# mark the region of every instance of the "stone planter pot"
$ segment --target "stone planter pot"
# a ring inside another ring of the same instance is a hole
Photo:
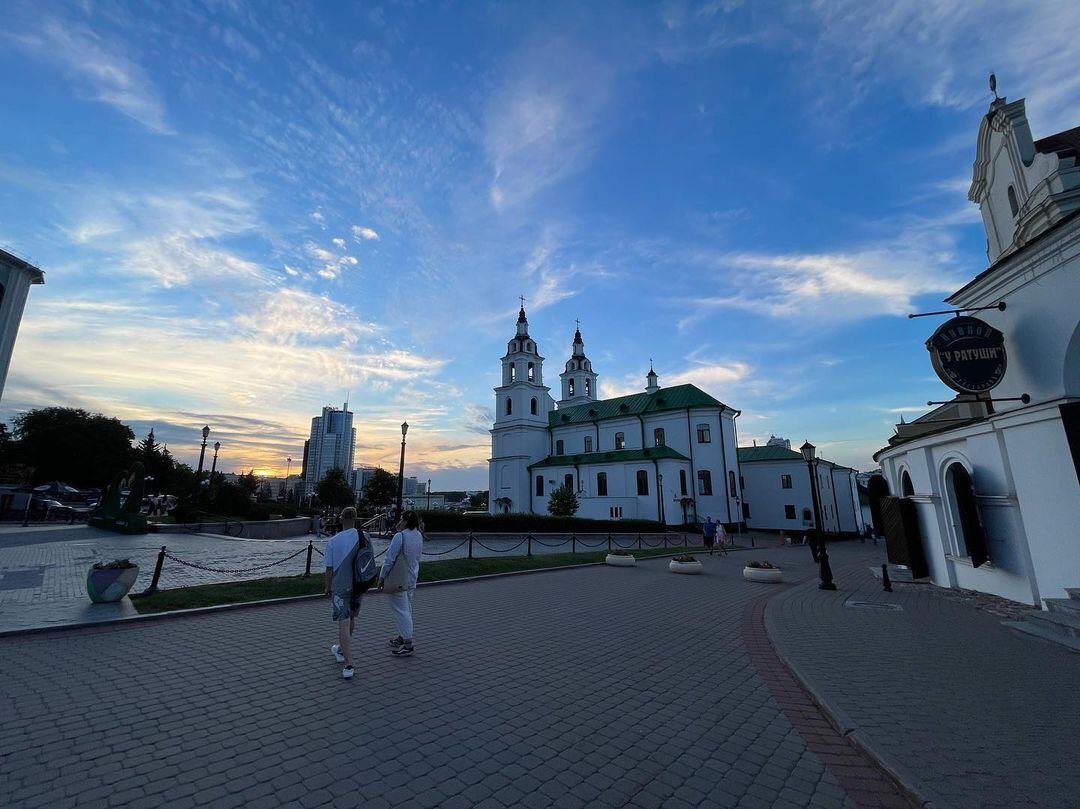
[[[636,558],[631,555],[625,555],[607,554],[605,558],[605,564],[612,566],[632,566],[636,565]]]
[[[759,568],[743,567],[743,578],[748,581],[770,583],[777,583],[782,582],[782,570],[778,568]]]
[[[92,602],[97,603],[117,602],[124,598],[136,581],[140,569],[136,566],[131,568],[111,569],[92,569],[88,572],[86,585],[88,594]]]
[[[700,574],[703,570],[703,566],[700,561],[686,562],[679,562],[673,559],[669,563],[669,570],[674,573],[693,574]]]

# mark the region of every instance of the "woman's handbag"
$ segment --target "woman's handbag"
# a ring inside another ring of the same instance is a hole
[[[409,570],[405,552],[405,538],[403,534],[399,534],[401,541],[400,550],[391,568],[383,580],[383,593],[397,593],[407,589],[409,582]]]

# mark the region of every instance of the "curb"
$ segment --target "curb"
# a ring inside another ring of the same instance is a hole
[[[267,606],[324,599],[322,594],[304,595],[166,611],[121,617],[69,625],[34,627],[0,631],[0,638],[61,633],[115,626],[128,625],[176,618],[197,617],[201,615]],[[417,582],[417,588],[457,584],[462,584],[506,577],[605,566],[603,561],[570,565],[501,572],[428,582]],[[638,561],[646,561],[682,555],[681,551],[668,554],[660,554],[643,558]]]
[[[828,721],[845,741],[876,764],[879,768],[913,806],[922,809],[944,809],[943,805],[930,799],[921,788],[918,780],[904,765],[892,760],[890,756],[882,752],[869,737],[842,708],[829,702],[825,695],[776,642],[769,632],[769,620],[764,620],[765,631],[770,643],[780,660],[788,669]],[[814,580],[803,580],[784,592],[778,593],[769,602],[779,599]],[[763,619],[767,614],[769,606],[767,602]]]

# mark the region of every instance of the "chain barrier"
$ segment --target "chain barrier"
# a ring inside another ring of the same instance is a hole
[[[558,543],[546,543],[534,537],[533,542],[543,547],[552,548],[559,548],[564,546],[569,543],[565,541]]]
[[[577,540],[577,544],[583,547],[590,548],[599,548],[604,546],[607,544],[606,540],[602,540],[599,542],[594,544],[585,542],[579,538]]]
[[[628,549],[636,547],[636,542],[632,541],[628,544],[624,545],[619,540],[615,539],[614,544],[617,548],[624,549]]]
[[[308,548],[306,546],[301,548],[289,556],[273,562],[248,568],[238,569],[226,569],[214,568],[186,561],[166,551],[162,554],[167,558],[185,566],[208,572],[235,575],[248,573],[266,569],[287,562],[303,553],[307,552]]]
[[[442,556],[456,551],[464,546],[468,543],[467,539],[461,542],[457,545],[447,550],[437,552],[427,551],[426,550],[422,552],[422,556],[428,557],[429,556]]]
[[[474,538],[474,542],[478,545],[494,553],[506,553],[515,550],[528,542],[528,536],[512,547],[507,549],[495,549],[488,546],[478,539]]]

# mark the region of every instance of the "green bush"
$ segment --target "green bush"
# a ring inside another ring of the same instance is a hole
[[[521,533],[608,533],[665,532],[665,527],[656,522],[643,520],[596,520],[578,517],[558,517],[530,514],[471,515],[442,511],[419,512],[428,532]]]

